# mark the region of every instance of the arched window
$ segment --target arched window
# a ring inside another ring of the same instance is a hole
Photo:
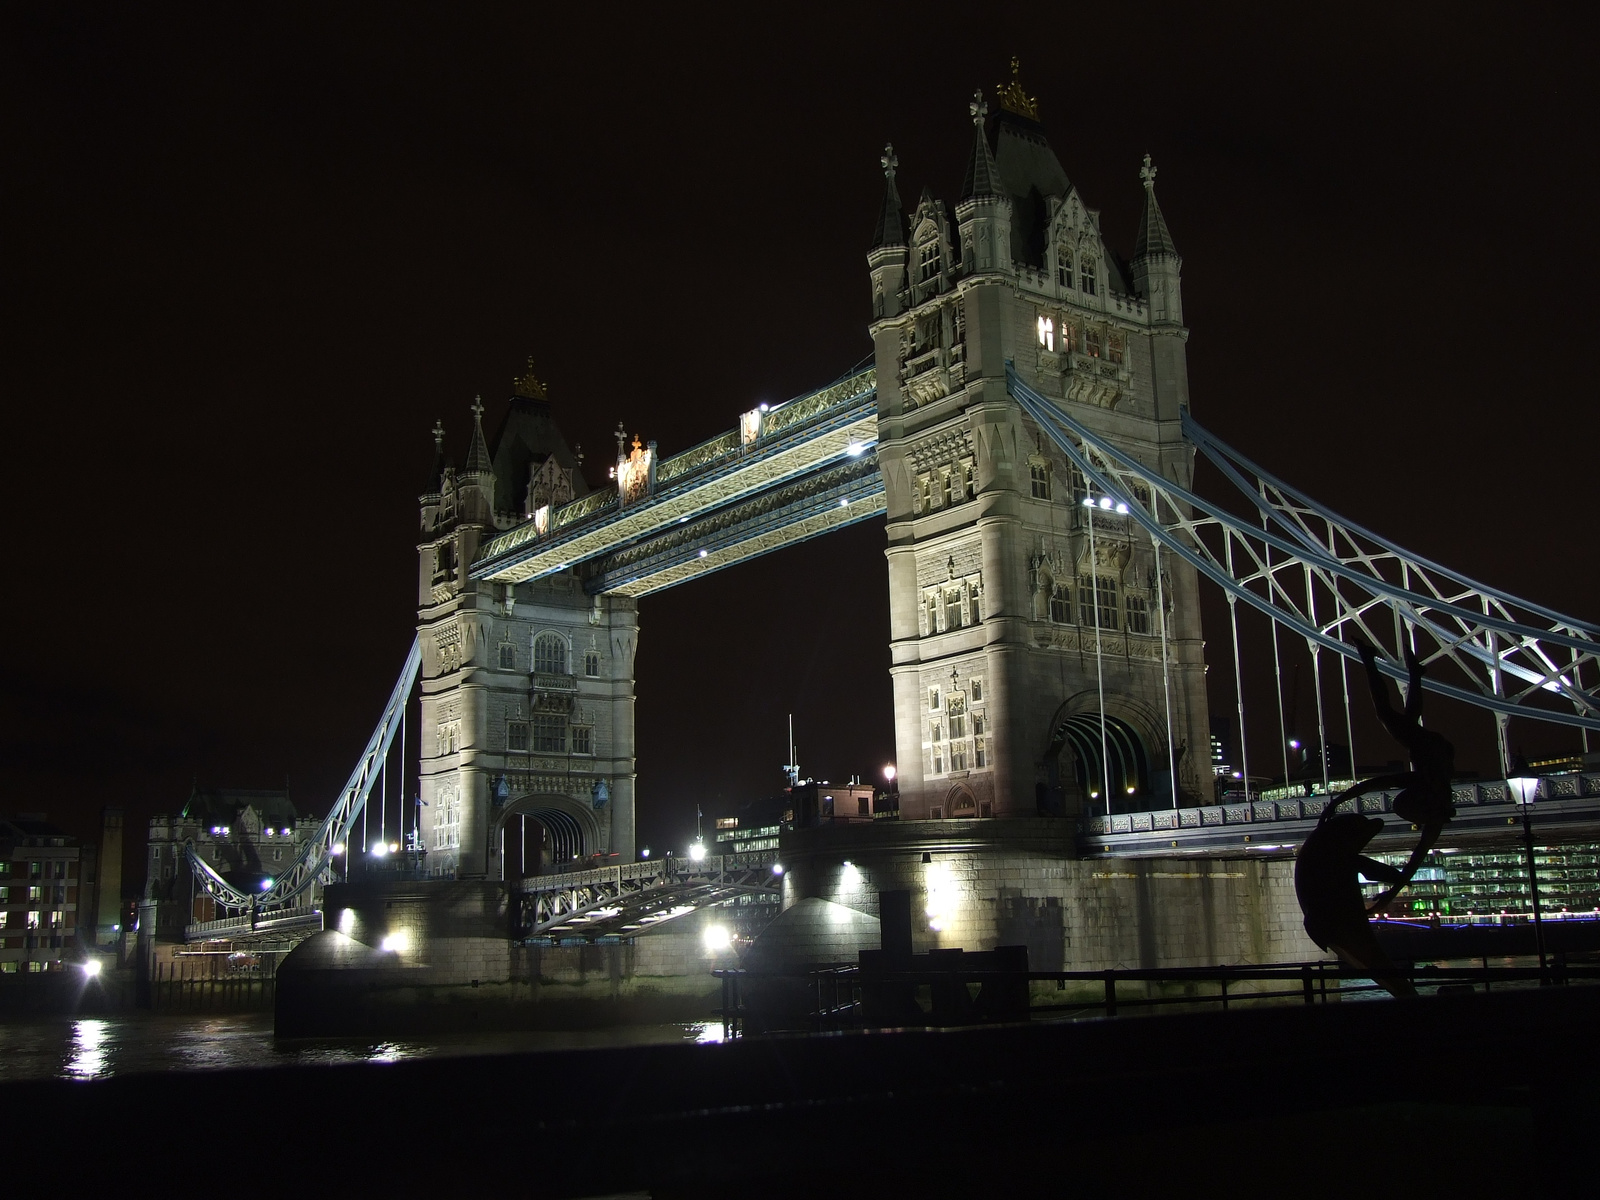
[[[1050,317],[1040,316],[1037,321],[1037,330],[1038,342],[1047,351],[1054,351],[1055,346],[1054,335],[1054,322]]]
[[[1058,250],[1058,281],[1061,287],[1070,290],[1073,285],[1073,267],[1071,250],[1062,245]]]
[[[542,674],[567,674],[566,642],[558,634],[552,633],[539,634],[534,643],[534,672]]]
[[[936,277],[940,270],[940,248],[937,240],[933,239],[921,244],[918,251],[918,282],[926,282]]]
[[[1080,258],[1079,268],[1080,288],[1083,293],[1091,296],[1096,293],[1096,262],[1092,257],[1085,255]]]

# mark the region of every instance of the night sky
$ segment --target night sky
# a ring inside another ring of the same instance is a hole
[[[1599,619],[1594,523],[1597,280],[1594,32],[1577,6],[1339,5],[1312,19],[1295,6],[996,6],[653,8],[584,6],[594,19],[546,17],[551,7],[440,6],[430,18],[381,6],[96,8],[9,4],[0,15],[6,481],[12,510],[0,718],[0,811],[40,811],[92,838],[102,804],[125,804],[132,824],[181,805],[191,784],[290,788],[301,809],[326,811],[377,718],[415,627],[417,509],[439,417],[460,456],[478,393],[495,421],[530,354],[569,440],[585,447],[590,484],[602,484],[618,420],[669,455],[731,427],[739,411],[821,386],[869,354],[866,252],[883,187],[877,156],[892,139],[908,206],[925,185],[953,206],[971,139],[967,99],[1002,79],[1015,52],[1062,164],[1125,257],[1140,213],[1139,158],[1149,151],[1183,268],[1193,411],[1213,432],[1334,508],[1429,557],[1583,619]],[[640,841],[681,845],[692,833],[696,797],[760,795],[781,785],[786,713],[794,712],[802,767],[821,778],[875,773],[893,754],[882,524],[874,522],[644,600],[637,686]],[[1455,731],[1463,765],[1492,769],[1489,718],[1472,716]],[[1233,708],[1226,632],[1208,624],[1214,712]],[[1529,725],[1513,735],[1532,752],[1577,749],[1576,734]]]

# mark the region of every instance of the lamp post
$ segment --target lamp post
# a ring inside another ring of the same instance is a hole
[[[1514,757],[1507,775],[1507,782],[1521,810],[1526,862],[1539,963],[1541,984],[1548,983],[1547,958],[1542,925],[1531,822],[1531,810],[1539,781],[1521,754]]]

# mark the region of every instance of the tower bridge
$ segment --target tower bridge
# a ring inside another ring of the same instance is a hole
[[[671,457],[621,430],[608,480],[591,488],[556,423],[552,401],[531,370],[516,382],[491,439],[479,403],[465,460],[450,462],[436,427],[436,464],[420,500],[418,636],[375,734],[317,838],[264,895],[245,896],[193,854],[190,862],[220,901],[240,912],[290,906],[335,869],[400,734],[400,796],[416,788],[413,859],[429,876],[524,883],[539,930],[607,922],[622,929],[680,908],[672,888],[706,899],[771,885],[752,874],[731,882],[631,866],[552,877],[537,871],[596,854],[633,864],[635,786],[633,680],[641,597],[865,519],[885,519],[900,818],[970,843],[986,830],[1049,828],[1067,856],[1234,853],[1303,838],[1322,802],[1314,794],[1267,804],[1250,795],[1247,745],[1240,803],[1211,803],[1200,586],[1219,587],[1228,603],[1236,684],[1245,678],[1236,630],[1239,603],[1271,618],[1274,634],[1306,645],[1316,674],[1319,733],[1338,730],[1340,714],[1322,711],[1323,670],[1344,676],[1354,634],[1381,647],[1383,671],[1403,681],[1402,650],[1411,647],[1430,665],[1425,687],[1486,711],[1507,763],[1506,723],[1516,716],[1599,730],[1597,627],[1476,582],[1356,526],[1230,450],[1196,420],[1188,391],[1179,253],[1157,200],[1149,157],[1138,174],[1143,204],[1132,259],[1122,260],[1052,149],[1034,103],[1013,79],[994,114],[975,97],[966,172],[953,211],[927,191],[906,211],[892,146],[883,153],[884,195],[867,257],[872,360],[789,402],[739,413],[731,430]],[[1600,814],[1600,776],[1545,785],[1578,828]],[[1196,454],[1211,460],[1233,490],[1222,504],[1193,491]],[[1467,822],[1488,831],[1504,814],[1489,784],[1474,788]],[[530,819],[539,833],[532,858],[505,833]],[[405,729],[412,688],[420,691],[421,730]]]

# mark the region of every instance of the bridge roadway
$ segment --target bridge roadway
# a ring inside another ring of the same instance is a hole
[[[585,581],[586,591],[638,597],[886,512],[883,481],[876,461],[877,416],[875,368],[852,372],[832,385],[773,407],[745,413],[739,427],[655,465],[646,493],[624,504],[615,485],[601,488],[541,518],[533,518],[489,540],[471,569],[472,578],[507,583],[533,580],[591,560],[599,567]]]
[[[1302,843],[1314,828],[1329,797],[1320,793],[1309,796],[1250,803],[1242,800],[1211,806],[1096,816],[1084,821],[1079,850],[1086,857],[1169,857],[1180,853],[1209,857],[1292,850]],[[1542,776],[1532,814],[1536,841],[1600,840],[1600,773],[1571,773]],[[1453,791],[1457,814],[1446,828],[1446,845],[1504,843],[1521,838],[1520,810],[1503,780],[1456,784]],[[1377,852],[1398,852],[1410,848],[1414,826],[1391,821],[1368,848]],[[1391,813],[1397,789],[1362,796],[1362,811],[1379,815]]]
[[[524,903],[519,931],[524,938],[554,943],[570,938],[592,941],[609,937],[632,937],[699,909],[749,895],[779,897],[776,849],[748,853],[708,856],[700,861],[673,857],[561,874],[527,877],[516,888]]]

